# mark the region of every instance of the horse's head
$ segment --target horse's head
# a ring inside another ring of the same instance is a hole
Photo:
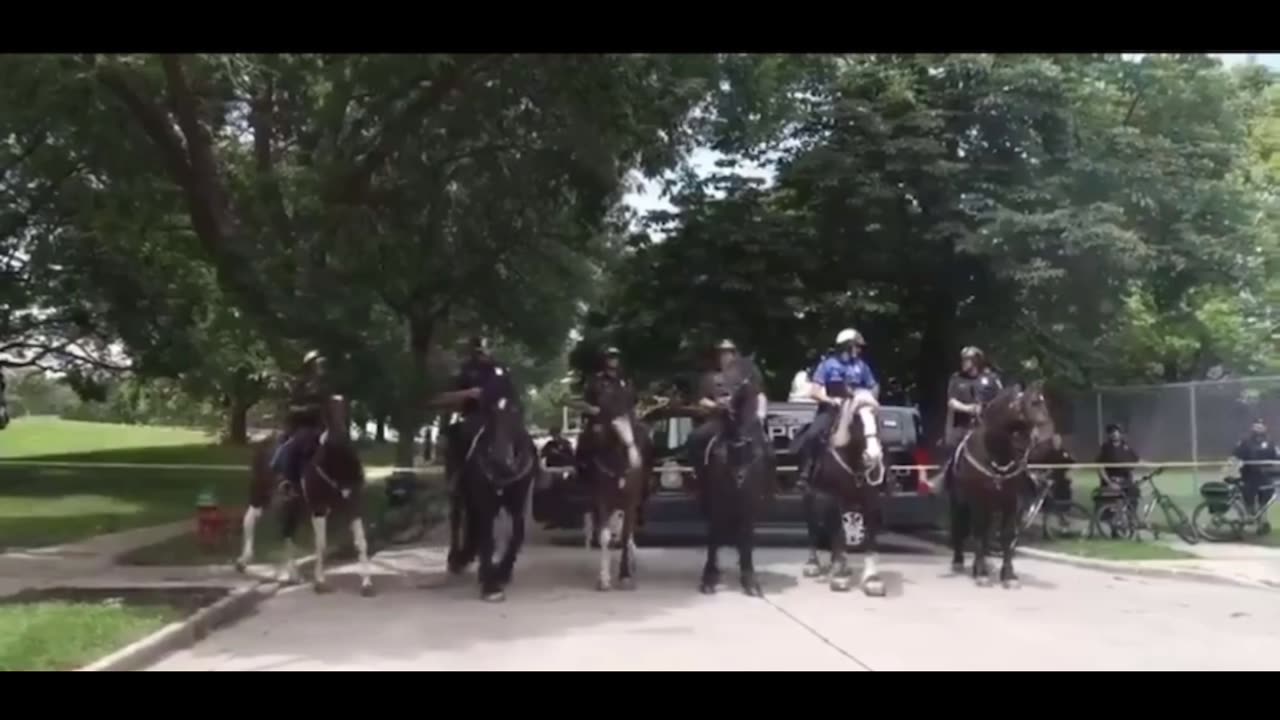
[[[477,450],[482,453],[482,460],[491,478],[497,480],[504,479],[513,480],[523,476],[532,462],[526,440],[522,411],[519,405],[504,395],[485,399],[481,407],[485,420],[481,438],[476,439],[483,444]]]
[[[1038,442],[1051,438],[1055,432],[1054,426],[1044,393],[1043,381],[1035,381],[1029,385],[1015,384],[1001,390],[993,400],[984,407],[981,417],[982,425],[998,434],[1009,436],[1017,445],[1017,450],[1025,451]]]
[[[641,450],[637,440],[636,425],[630,401],[630,391],[617,383],[606,383],[598,396],[599,419],[603,426],[611,429],[613,434],[625,450],[629,469],[636,470],[642,468],[643,460]]]
[[[831,445],[836,452],[851,460],[856,458],[868,471],[879,469],[883,478],[883,449],[879,440],[877,414],[879,403],[871,392],[860,388],[842,401],[839,407],[839,414],[832,430]]]
[[[749,357],[741,356],[734,359],[721,373],[729,396],[727,415],[726,432],[736,438],[747,437],[754,425],[760,422],[757,411],[762,385],[762,377],[757,367]]]

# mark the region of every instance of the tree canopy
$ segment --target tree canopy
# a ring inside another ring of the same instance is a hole
[[[313,347],[331,355],[364,414],[391,420],[406,439],[428,418],[425,400],[451,370],[458,341],[475,331],[491,334],[527,388],[540,388],[536,414],[550,422],[569,367],[584,372],[603,343],[617,344],[642,382],[665,382],[700,365],[712,340],[729,336],[756,355],[777,394],[848,325],[861,329],[886,392],[935,408],[959,346],[981,344],[1007,372],[1078,384],[1191,379],[1217,369],[1240,374],[1276,371],[1280,246],[1280,82],[1264,67],[1225,68],[1207,55],[1026,55],[237,55],[8,55],[0,61],[0,362],[61,372],[84,394],[115,372],[164,382],[227,410],[229,435],[243,438],[245,414]],[[674,209],[638,219],[623,201],[638,175],[663,181]],[[686,161],[698,146],[721,152],[727,167],[700,175]],[[767,182],[731,172],[740,159],[771,167]]]

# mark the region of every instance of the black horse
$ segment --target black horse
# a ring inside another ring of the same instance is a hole
[[[621,559],[618,576],[618,586],[625,590],[634,589],[636,565],[634,536],[641,506],[645,498],[652,455],[651,442],[646,427],[633,416],[629,389],[613,384],[605,384],[598,401],[599,413],[589,432],[599,434],[591,439],[592,447],[589,460],[585,463],[583,480],[590,490],[593,502],[588,519],[588,547],[593,528],[599,544],[600,569],[597,587],[603,592],[612,589],[612,543],[615,539],[621,547]]]
[[[759,371],[749,358],[741,357],[731,362],[721,374],[727,396],[718,399],[720,404],[716,412],[719,431],[706,446],[696,464],[697,488],[702,509],[708,525],[707,555],[701,581],[701,591],[705,594],[713,594],[720,579],[718,552],[720,545],[737,545],[741,585],[747,596],[762,597],[763,591],[756,575],[753,558],[755,524],[758,511],[768,497],[773,481],[762,421],[758,414],[758,399],[763,384]]]
[[[1000,578],[1004,587],[1013,588],[1019,584],[1012,560],[1019,514],[1019,497],[1029,482],[1027,468],[1030,456],[1038,441],[1050,438],[1055,432],[1040,381],[1025,387],[1015,385],[1005,388],[986,404],[979,416],[979,424],[962,440],[949,460],[944,475],[944,483],[950,500],[951,534],[953,553],[952,570],[958,574],[964,571],[964,543],[972,531],[978,542],[972,572],[975,581],[984,587],[992,583],[987,563],[993,518],[1000,515],[1000,541],[1003,557]]]
[[[524,540],[526,506],[531,485],[540,471],[535,446],[523,423],[522,412],[517,404],[503,396],[481,399],[482,422],[476,435],[466,439],[469,443],[460,471],[456,498],[461,501],[458,513],[451,513],[452,532],[449,559],[450,571],[460,573],[478,556],[481,593],[486,601],[497,602],[505,599],[504,589],[511,581],[516,560]],[[511,524],[511,532],[500,561],[494,562],[495,545],[494,530],[498,514],[504,510]],[[463,536],[461,549],[457,546],[459,533]],[[461,533],[456,531],[459,524],[466,529]]]
[[[824,539],[829,543],[831,553],[830,586],[833,591],[848,591],[851,587],[852,570],[848,569],[846,551],[850,546],[861,546],[866,557],[860,584],[865,594],[876,597],[885,595],[885,587],[878,569],[878,536],[882,523],[882,497],[885,474],[883,451],[878,438],[877,402],[870,392],[861,391],[841,402],[838,415],[822,453],[817,459],[812,478],[813,485],[805,499],[811,553],[804,569],[804,576],[816,577],[827,571],[820,563],[818,550]]]

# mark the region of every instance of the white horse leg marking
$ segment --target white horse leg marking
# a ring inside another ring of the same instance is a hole
[[[504,507],[500,507],[496,516],[493,527],[494,533],[494,556],[495,560],[504,556],[514,534],[513,519]]]
[[[640,453],[635,441],[632,423],[628,417],[619,417],[612,420],[611,423],[618,435],[622,440],[627,449],[629,467],[634,470],[640,468],[642,461]]]
[[[326,532],[327,516],[313,516],[312,521],[313,526],[315,558],[314,573],[314,582],[317,588],[323,587],[325,583],[325,572],[324,563],[327,537]]]
[[[295,558],[295,549],[293,541],[290,537],[284,540],[284,557],[278,578],[281,583],[287,584],[291,584],[299,581],[300,577]]]
[[[254,553],[254,544],[256,523],[263,512],[263,509],[250,506],[245,512],[242,524],[243,539],[242,544],[242,552],[237,562],[238,569],[243,572],[246,566],[253,561]]]
[[[632,536],[627,540],[630,558],[630,569],[633,574],[635,573],[637,566],[637,545],[634,537],[635,529],[633,525]]]
[[[865,595],[873,597],[881,597],[885,595],[886,589],[883,579],[879,576],[878,561],[878,554],[874,553],[868,553],[866,557],[860,584],[861,584]]]
[[[362,518],[357,516],[351,522],[351,530],[353,541],[357,551],[361,581],[361,594],[368,594],[372,591],[371,568],[368,552],[368,545]]]
[[[612,555],[611,544],[613,537],[621,534],[623,515],[622,511],[616,509],[602,523],[599,531],[600,553],[599,590],[610,590],[612,581]]]
[[[588,511],[584,513],[584,546],[589,552],[594,536],[594,515],[592,511]]]

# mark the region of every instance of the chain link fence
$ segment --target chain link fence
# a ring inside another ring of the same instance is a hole
[[[1246,434],[1253,419],[1262,417],[1270,428],[1280,428],[1280,376],[1100,388],[1071,395],[1061,412],[1070,419],[1064,439],[1077,459],[1086,462],[1093,460],[1103,439],[1104,427],[1115,422],[1126,432],[1130,444],[1144,461],[1175,463],[1203,463],[1186,471],[1194,487],[1206,480],[1219,479],[1220,471],[1211,465],[1225,462],[1235,446]]]

